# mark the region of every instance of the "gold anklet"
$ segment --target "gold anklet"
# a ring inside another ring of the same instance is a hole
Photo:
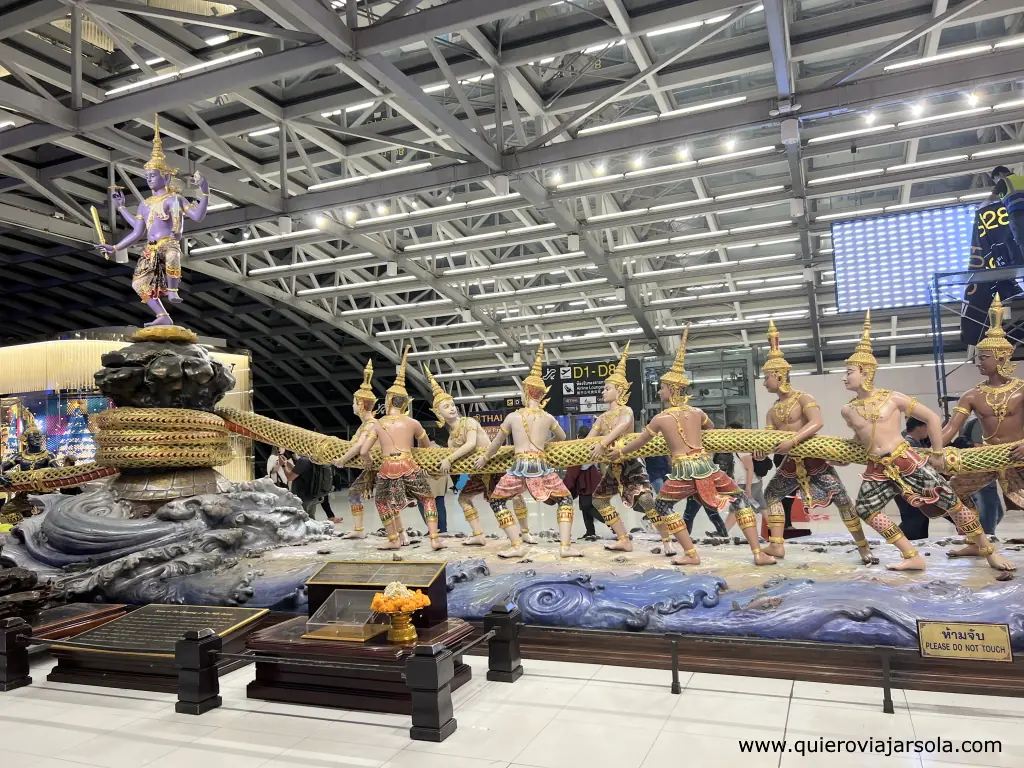
[[[393,541],[397,541],[399,540],[399,536],[395,535],[394,536],[390,535],[387,537],[389,542]]]
[[[690,549],[684,549],[684,554],[688,556],[696,555],[697,551],[695,547]]]
[[[617,535],[616,537],[618,541],[625,541],[629,540],[629,533],[625,534]]]
[[[979,553],[983,556],[988,556],[994,553],[996,548],[991,543],[988,547],[980,548],[979,546]]]
[[[918,549],[913,548],[907,552],[901,552],[901,557],[904,559],[911,559],[919,555]]]
[[[670,539],[669,537],[665,537],[661,539],[662,543],[666,544],[670,543]]]
[[[429,539],[434,540],[441,538],[441,536],[438,532],[438,534],[429,534]]]
[[[769,542],[773,544],[784,544],[785,542],[784,537],[779,537],[769,536]]]
[[[356,532],[363,532],[365,528],[361,527],[357,527],[353,529]]]

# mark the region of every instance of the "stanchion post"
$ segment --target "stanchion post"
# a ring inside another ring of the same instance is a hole
[[[454,675],[454,657],[443,644],[417,645],[412,655],[407,659],[405,670],[407,685],[411,693],[411,712],[412,726],[410,730],[410,739],[441,743],[457,729],[457,722],[454,718],[451,685]]]
[[[29,675],[28,640],[32,632],[31,626],[21,617],[8,617],[0,621],[0,692],[10,691],[31,684],[32,680]]]
[[[891,666],[890,649],[881,646],[878,650],[881,658],[882,668],[883,708],[883,712],[889,714],[894,714],[894,706],[891,694]]]
[[[670,690],[672,694],[680,695],[682,691],[679,675],[679,635],[667,635],[671,648],[671,665],[672,681]]]
[[[514,603],[494,605],[483,620],[483,629],[485,633],[494,630],[495,634],[488,643],[488,668],[486,680],[511,683],[523,675],[519,638],[520,628],[523,624],[521,612]]]
[[[222,648],[222,638],[210,628],[186,631],[183,638],[175,644],[175,665],[178,670],[177,700],[174,710],[179,713],[199,715],[222,705],[222,699],[219,693],[219,676],[217,666],[217,654]]]

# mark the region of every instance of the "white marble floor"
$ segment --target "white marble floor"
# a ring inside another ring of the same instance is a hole
[[[1024,699],[894,691],[895,715],[881,713],[881,692],[877,689],[684,672],[682,695],[669,693],[669,672],[579,664],[525,661],[526,674],[513,685],[485,682],[483,658],[471,658],[474,679],[455,694],[457,732],[440,745],[408,740],[408,717],[266,703],[245,698],[245,686],[253,674],[251,666],[223,678],[223,707],[198,717],[174,714],[171,695],[49,683],[45,679],[52,662],[42,659],[33,666],[34,685],[0,695],[0,767],[5,768],[334,768],[675,768],[681,765],[757,768],[839,768],[882,765],[903,768],[955,768],[959,766],[1024,766]],[[891,739],[900,740],[950,739],[957,750],[964,739],[1000,742],[1000,750],[981,753],[914,754],[888,757],[864,753],[812,754],[818,740]],[[745,740],[787,740],[787,751],[744,755],[738,743]],[[798,739],[808,746],[800,755]]]

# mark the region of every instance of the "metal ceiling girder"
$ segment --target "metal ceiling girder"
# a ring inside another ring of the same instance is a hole
[[[4,12],[3,24],[0,28],[0,39],[11,37],[38,27],[67,15],[67,6],[58,0],[39,0],[16,9]]]
[[[277,27],[246,22],[233,16],[203,15],[150,5],[144,5],[116,0],[88,0],[88,6],[92,8],[101,7],[109,8],[125,14],[156,18],[231,31],[235,31],[254,36],[287,40],[298,43],[310,43],[319,39],[316,35],[289,30]]]
[[[364,69],[375,77],[405,103],[406,107],[417,112],[444,131],[468,151],[494,171],[502,169],[501,159],[496,149],[488,142],[486,137],[473,132],[469,127],[428,94],[424,94],[421,88],[391,62],[378,53],[362,57],[361,62]]]
[[[624,295],[623,300],[648,339],[656,346],[659,354],[664,354],[664,349],[646,315],[630,293],[619,270],[612,266],[609,260],[614,255],[606,253],[590,234],[585,233],[580,236],[580,247],[599,269],[611,288],[622,288]],[[523,175],[513,186],[551,222],[555,223],[559,231],[566,235],[578,234],[578,223],[562,204],[548,199],[547,190],[531,175]]]
[[[894,42],[885,45],[871,55],[860,60],[832,78],[826,83],[825,87],[834,87],[844,84],[901,49],[923,37],[943,27],[951,21],[964,14],[980,4],[986,0],[964,0],[960,4],[931,19]],[[768,0],[773,3],[781,0]]]

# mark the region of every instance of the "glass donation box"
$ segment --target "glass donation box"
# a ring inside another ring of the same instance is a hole
[[[370,591],[354,589],[335,589],[307,621],[306,632],[302,637],[312,639],[364,642],[388,631],[390,622],[387,616],[371,610],[370,605],[375,593]]]

